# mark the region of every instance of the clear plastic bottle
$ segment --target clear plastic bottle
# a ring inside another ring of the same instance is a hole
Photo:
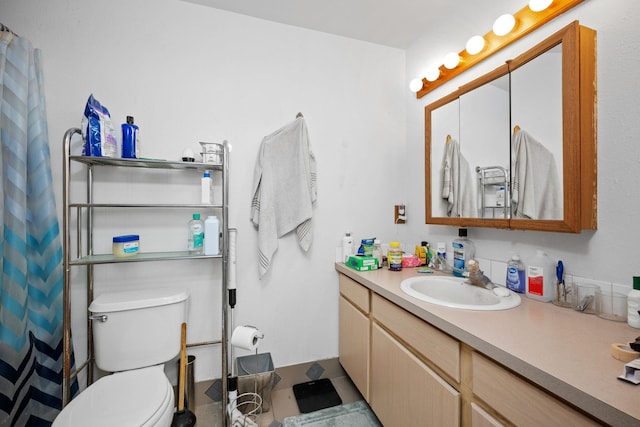
[[[527,297],[546,302],[553,301],[554,295],[555,263],[549,258],[545,252],[541,250],[537,250],[536,255],[531,261],[527,268]]]
[[[343,237],[342,242],[342,254],[343,262],[347,262],[349,257],[354,254],[353,241],[352,237],[350,232],[348,230]]]
[[[400,242],[390,242],[388,251],[387,256],[388,269],[392,271],[398,271],[402,270],[402,260],[403,252],[400,246]]]
[[[215,216],[208,216],[204,223],[204,255],[219,255],[219,239],[220,235],[219,228],[219,219]]]
[[[633,289],[629,293],[627,297],[627,303],[628,307],[627,320],[629,326],[636,328],[640,328],[640,315],[638,311],[640,308],[640,276],[633,276]]]
[[[201,204],[211,204],[212,202],[211,192],[212,188],[212,183],[211,174],[209,171],[205,171],[201,180]]]
[[[453,247],[453,274],[458,277],[464,277],[464,272],[467,266],[467,262],[475,257],[475,248],[473,242],[467,238],[467,228],[460,228],[458,232],[459,237],[453,241],[452,245]]]
[[[194,213],[191,219],[188,224],[188,249],[191,254],[195,255],[203,253],[204,233],[204,226],[199,213]]]
[[[507,266],[506,281],[506,287],[511,290],[515,292],[522,293],[526,293],[526,272],[525,267],[520,258],[518,254],[514,254],[508,262]]]
[[[380,240],[375,238],[373,248],[373,255],[378,261],[378,268],[382,268],[383,266],[383,254]]]

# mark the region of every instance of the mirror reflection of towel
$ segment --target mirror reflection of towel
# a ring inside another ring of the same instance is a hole
[[[519,130],[513,135],[512,146],[513,177],[512,188],[512,205],[515,218],[540,219],[562,219],[563,212],[560,181],[554,157],[548,149],[525,131]]]
[[[447,201],[447,217],[474,217],[477,215],[473,190],[473,180],[471,170],[467,161],[460,152],[459,143],[452,139],[447,142],[444,155],[442,167],[442,190],[441,197]]]
[[[300,247],[306,251],[310,248],[313,236],[312,223],[312,204],[317,199],[316,168],[315,158],[311,150],[306,124],[303,117],[299,117],[293,122],[265,137],[262,142],[255,167],[251,213],[251,220],[258,230],[259,274],[261,278],[270,268],[272,258],[278,246],[278,239],[295,229]]]

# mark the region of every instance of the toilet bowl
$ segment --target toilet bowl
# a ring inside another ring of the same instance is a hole
[[[53,427],[84,427],[88,426],[97,427],[167,427],[171,425],[174,411],[174,395],[172,386],[164,373],[163,366],[159,365],[151,367],[117,373],[103,377],[82,392],[66,406],[53,423]]]
[[[172,423],[175,399],[172,385],[164,372],[164,363],[174,359],[180,351],[181,324],[187,319],[189,293],[180,289],[149,289],[105,293],[96,297],[89,307],[91,313],[95,363],[101,370],[114,373],[101,378],[89,386],[65,406],[53,423],[53,427],[169,427]]]

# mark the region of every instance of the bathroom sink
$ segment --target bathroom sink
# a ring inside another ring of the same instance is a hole
[[[504,287],[498,287],[492,290],[482,288],[465,283],[467,279],[463,278],[436,276],[406,278],[401,283],[401,288],[404,293],[421,300],[431,303],[452,308],[471,310],[478,310],[489,311],[510,309],[520,305],[521,299],[519,295]]]

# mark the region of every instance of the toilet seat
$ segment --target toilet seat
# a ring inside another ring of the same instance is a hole
[[[163,364],[145,368],[117,373],[101,378],[81,393],[64,408],[53,423],[53,427],[61,426],[98,427],[136,427],[169,426],[173,417],[174,401],[173,389],[163,370]]]

